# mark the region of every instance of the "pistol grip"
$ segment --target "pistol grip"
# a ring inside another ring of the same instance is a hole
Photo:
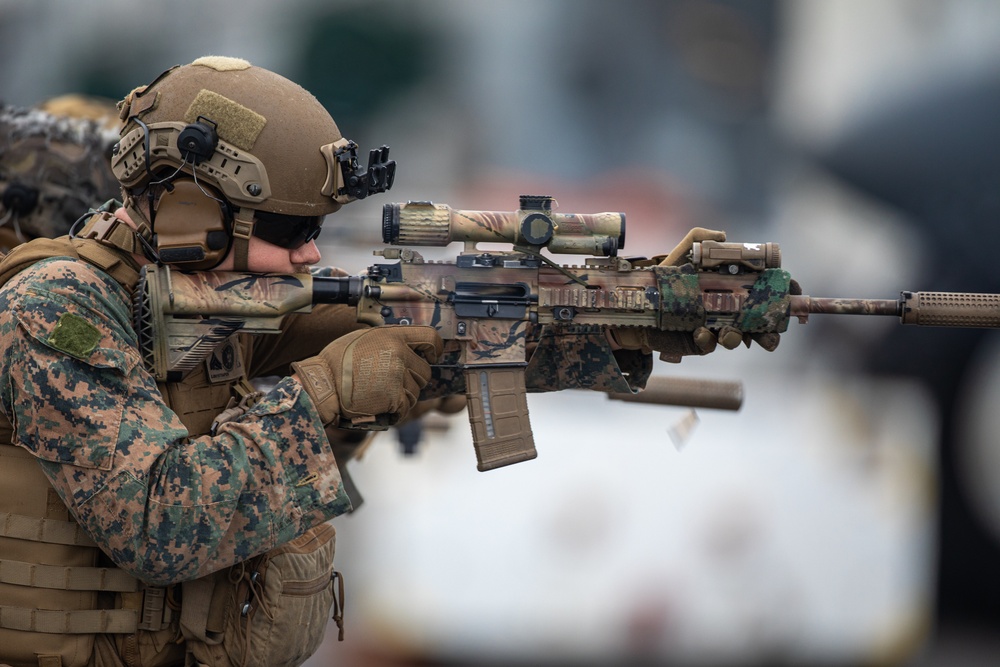
[[[485,471],[532,459],[537,456],[530,425],[526,398],[524,366],[516,367],[479,367],[467,368],[465,372],[467,406],[479,471]]]

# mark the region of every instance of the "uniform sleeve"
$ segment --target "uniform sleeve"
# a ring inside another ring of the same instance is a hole
[[[90,535],[118,565],[144,580],[159,586],[199,577],[281,545],[313,526],[351,509],[334,457],[313,404],[296,380],[284,378],[248,414],[224,425],[216,436],[191,437],[163,400],[154,381],[141,364],[131,324],[127,293],[108,277],[83,263],[61,259],[45,261],[17,275],[0,292],[0,406],[13,424],[13,441],[36,456],[57,492]]]

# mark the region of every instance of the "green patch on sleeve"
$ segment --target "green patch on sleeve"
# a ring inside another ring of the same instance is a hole
[[[80,359],[87,359],[97,347],[102,335],[98,328],[82,317],[69,313],[64,313],[60,318],[48,339],[49,344],[54,348]]]

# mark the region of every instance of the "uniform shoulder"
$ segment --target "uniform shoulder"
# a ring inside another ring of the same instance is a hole
[[[17,290],[26,288],[30,285],[36,289],[41,288],[58,293],[71,293],[84,285],[100,286],[105,290],[107,285],[115,283],[110,276],[98,268],[83,260],[71,257],[51,257],[36,262],[24,268],[17,273],[3,286],[5,290]]]
[[[0,311],[20,306],[41,307],[43,303],[58,304],[76,304],[78,308],[106,313],[117,319],[130,318],[131,298],[128,290],[99,268],[83,260],[70,257],[53,257],[41,260],[28,266],[14,275],[0,289]]]

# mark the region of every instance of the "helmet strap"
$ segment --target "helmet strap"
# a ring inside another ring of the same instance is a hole
[[[249,240],[253,233],[254,221],[254,213],[253,209],[241,207],[235,215],[233,222],[233,238],[234,270],[239,271],[248,271]]]
[[[143,254],[151,261],[159,263],[159,259],[153,246],[152,220],[136,203],[135,197],[131,191],[123,188],[122,192],[123,200],[123,205],[136,227],[133,233]]]

